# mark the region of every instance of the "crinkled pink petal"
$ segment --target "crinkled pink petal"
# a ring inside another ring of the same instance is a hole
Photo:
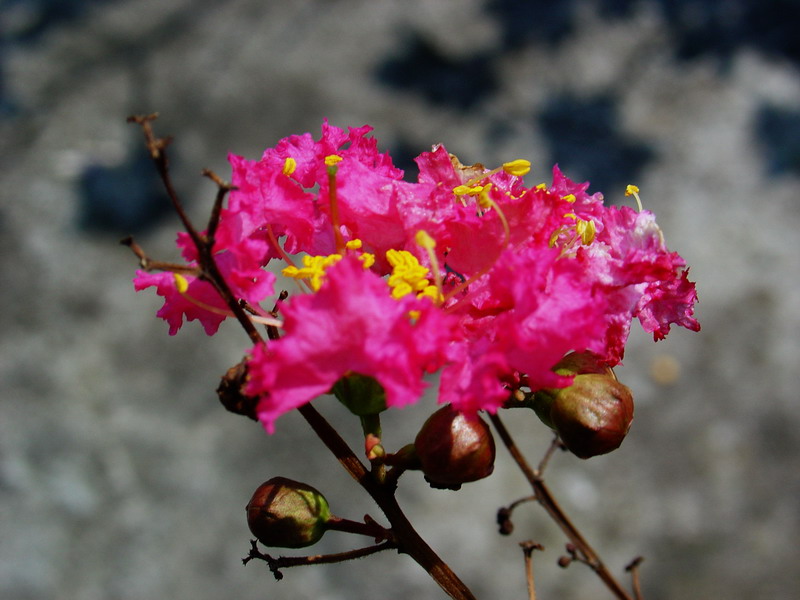
[[[134,279],[134,286],[137,291],[153,286],[157,287],[157,294],[165,298],[165,302],[161,309],[157,312],[157,316],[165,320],[170,325],[169,334],[174,336],[183,324],[183,319],[200,321],[207,335],[215,334],[221,322],[226,318],[224,314],[219,314],[201,307],[189,300],[176,289],[174,275],[168,272],[152,273],[138,270]],[[217,292],[210,284],[190,276],[186,276],[189,286],[186,294],[204,304],[224,312],[227,308]]]
[[[417,401],[427,384],[422,380],[423,373],[438,369],[444,361],[450,330],[449,320],[427,300],[393,300],[385,280],[364,269],[360,262],[351,257],[346,257],[327,271],[326,280],[319,292],[294,298],[282,306],[285,334],[281,339],[254,348],[249,364],[248,394],[262,396],[257,409],[259,418],[270,432],[274,429],[274,422],[281,414],[305,404],[317,396],[328,392],[338,379],[350,372],[373,377],[384,387],[388,406],[398,407]],[[419,310],[420,318],[413,324],[409,318],[409,310]]]
[[[493,348],[489,340],[482,338],[469,345],[458,345],[459,352],[442,371],[440,381],[439,402],[443,404],[452,404],[457,410],[467,413],[474,413],[481,409],[494,413],[508,398],[510,393],[505,384],[513,371],[510,367],[503,353]]]
[[[697,294],[694,283],[688,280],[688,268],[673,279],[655,282],[648,285],[637,307],[636,313],[645,331],[652,332],[656,341],[664,338],[670,330],[670,325],[674,323],[693,331],[700,331],[700,325],[697,320],[693,318],[694,306],[697,301]]]
[[[340,223],[348,229],[352,237],[361,239],[366,246],[382,258],[386,251],[392,248],[402,247],[406,239],[406,233],[398,208],[398,203],[401,199],[414,194],[416,186],[386,176],[369,166],[354,160],[346,159],[339,163],[336,181]]]
[[[330,229],[327,219],[320,214],[315,195],[305,190],[291,177],[283,173],[283,164],[279,168],[264,161],[255,162],[231,155],[229,159],[233,167],[232,182],[236,189],[231,192],[228,209],[223,212],[217,239],[228,247],[268,226],[286,235],[285,250],[290,253],[313,250],[315,235],[324,228]],[[231,220],[228,215],[236,215],[238,220]]]
[[[573,260],[559,258],[559,250],[547,248],[529,248],[517,253],[508,252],[503,255],[502,264],[491,276],[492,286],[500,296],[509,295],[513,298],[513,307],[497,315],[492,324],[498,345],[505,353],[510,367],[526,375],[531,388],[560,386],[566,382],[550,370],[569,351],[602,350],[606,325],[606,300],[600,295],[596,294],[580,264]]]

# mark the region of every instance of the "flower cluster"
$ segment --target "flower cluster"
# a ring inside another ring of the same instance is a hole
[[[527,161],[513,161],[491,170],[479,164],[466,166],[440,145],[418,157],[419,181],[407,182],[388,154],[379,153],[368,126],[343,130],[325,123],[319,141],[308,134],[285,138],[255,161],[231,155],[233,190],[215,233],[214,259],[234,294],[255,315],[269,316],[259,304],[274,294],[275,276],[264,268],[273,260],[286,261],[285,275],[296,280],[300,291],[279,305],[280,339],[256,345],[249,355],[247,393],[259,397],[258,416],[270,432],[278,416],[330,391],[337,381],[351,373],[375,379],[384,389],[386,406],[396,407],[415,402],[425,390],[424,375],[440,371],[439,400],[463,412],[494,411],[508,399],[510,389],[562,388],[573,380],[552,370],[568,352],[592,352],[610,367],[620,362],[633,318],[658,340],[668,333],[672,324],[699,330],[692,313],[697,296],[683,258],[669,251],[650,211],[604,205],[601,193],[587,194],[588,184],[574,184],[555,166],[551,183],[526,187],[522,177],[530,170]],[[136,290],[155,285],[165,302],[159,313],[175,334],[185,320],[199,319],[209,336],[230,313],[213,285],[190,273],[198,258],[190,238],[181,234],[177,241],[189,266],[185,274],[137,272]]]

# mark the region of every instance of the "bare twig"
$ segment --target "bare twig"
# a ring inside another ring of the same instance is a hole
[[[389,521],[396,540],[399,551],[408,554],[424,569],[451,598],[463,600],[476,600],[471,591],[418,534],[401,509],[394,495],[394,487],[380,484],[367,469],[337,432],[310,403],[297,408],[315,432],[348,472],[373,498]]]
[[[564,448],[564,446],[560,439],[558,435],[556,434],[547,451],[546,451],[537,468],[536,473],[539,477],[543,476],[544,471],[550,459],[556,450],[560,448]]]
[[[267,563],[276,580],[280,580],[284,577],[280,569],[308,565],[337,563],[364,557],[386,550],[395,549],[396,545],[391,540],[375,545],[343,552],[323,555],[315,555],[296,557],[274,557],[263,553],[258,549],[256,540],[251,540],[251,547],[248,556],[241,560],[245,565],[254,559],[263,560]]]
[[[263,343],[263,339],[237,300],[218,268],[213,253],[213,242],[200,234],[192,224],[172,183],[166,149],[171,140],[170,138],[156,138],[152,128],[152,123],[158,116],[157,112],[149,115],[135,115],[128,118],[128,122],[137,123],[143,128],[147,146],[161,179],[175,210],[196,248],[201,271],[200,277],[212,284],[244,329],[253,343]],[[219,190],[216,201],[221,204],[222,199],[230,188],[217,177]],[[219,216],[217,211],[217,221]]]
[[[197,267],[190,266],[183,264],[159,261],[149,258],[139,244],[135,242],[132,236],[128,236],[119,241],[121,245],[128,246],[139,259],[139,263],[142,269],[146,271],[167,271],[177,273],[191,274],[199,277],[201,273]]]
[[[208,169],[203,169],[202,174],[213,181],[218,186],[218,192],[212,209],[207,228],[206,235],[209,244],[213,247],[216,230],[219,224],[222,206],[225,196],[232,190],[237,189],[229,183],[224,181],[212,171]]]
[[[634,596],[634,600],[643,600],[641,589],[640,575],[639,568],[644,559],[642,556],[638,556],[626,566],[626,571],[632,573],[632,585]]]
[[[582,561],[591,567],[614,595],[621,600],[634,600],[614,577],[595,551],[563,511],[545,484],[540,473],[532,469],[514,442],[499,416],[495,414],[489,414],[490,418],[504,444],[532,487],[538,501],[550,516],[560,527],[580,553]]]
[[[541,544],[530,541],[520,542],[520,546],[522,547],[525,561],[526,577],[529,600],[536,600],[536,596],[534,580],[532,554],[534,550],[544,550],[544,548]]]

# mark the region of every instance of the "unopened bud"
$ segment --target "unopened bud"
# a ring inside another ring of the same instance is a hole
[[[342,404],[355,415],[359,416],[376,415],[387,409],[385,391],[379,382],[372,377],[362,375],[355,373],[351,373],[339,379],[334,385],[331,391]]]
[[[257,397],[247,396],[244,392],[247,379],[247,365],[244,360],[230,368],[222,378],[217,391],[220,401],[227,410],[234,413],[246,416],[252,420],[257,421],[256,408],[258,401]]]
[[[415,447],[424,475],[433,487],[452,489],[458,489],[461,484],[485,478],[492,473],[495,459],[495,445],[489,426],[476,414],[463,414],[448,405],[432,414],[422,427],[415,439]]]
[[[618,448],[627,434],[632,422],[634,409],[632,394],[628,388],[609,375],[592,373],[576,376],[570,386],[559,390],[550,390],[556,392],[549,409],[549,420],[568,449],[580,458],[588,458],[610,452]]]
[[[324,534],[331,516],[327,501],[323,495],[313,487],[282,477],[275,477],[264,483],[256,490],[246,508],[248,525],[251,531],[262,544],[274,547],[299,548],[315,544]]]
[[[540,390],[534,394],[532,406],[541,420],[558,433],[565,446],[574,454],[581,458],[588,458],[613,451],[620,446],[632,423],[634,408],[632,395],[628,387],[619,382],[611,369],[590,352],[580,353],[571,353],[563,358],[552,370],[560,375],[574,376],[572,384],[565,388]]]

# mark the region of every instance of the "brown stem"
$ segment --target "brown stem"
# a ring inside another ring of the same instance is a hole
[[[595,551],[563,511],[544,482],[539,472],[533,470],[527,462],[497,414],[489,414],[490,418],[498,433],[513,458],[533,489],[538,501],[581,553],[583,561],[591,567],[614,595],[621,600],[634,600],[614,577]]]
[[[384,528],[367,516],[364,522],[359,522],[348,519],[332,516],[326,523],[326,529],[361,535],[374,538],[377,541],[393,540],[393,535],[391,531]]]
[[[157,138],[153,132],[151,123],[158,117],[157,112],[150,115],[137,115],[129,117],[127,121],[139,124],[142,128],[146,139],[147,146],[161,179],[175,210],[196,248],[198,255],[198,261],[202,270],[202,277],[213,285],[246,332],[254,344],[262,343],[263,339],[237,300],[218,268],[213,253],[213,241],[198,233],[183,208],[182,203],[172,183],[167,154],[165,150],[171,138]],[[214,230],[219,217],[219,210],[216,205],[220,205],[224,196],[231,188],[216,176],[207,175],[218,184],[219,189],[210,224]]]
[[[218,186],[218,192],[210,216],[206,233],[209,245],[213,247],[216,230],[219,224],[220,220],[222,205],[225,197],[231,190],[236,189],[231,184],[224,181],[212,171],[208,169],[203,169],[202,174],[213,181]]]
[[[173,138],[159,138],[155,136],[152,127],[152,122],[158,118],[158,112],[147,115],[133,115],[128,117],[127,121],[141,125],[146,140],[146,144],[169,198],[185,229],[197,247],[201,246],[201,237],[189,219],[183,208],[182,204],[169,175],[169,162],[165,149],[171,142]]]
[[[639,568],[644,559],[642,556],[638,556],[626,567],[626,571],[631,573],[632,577],[632,585],[634,596],[634,600],[643,600],[640,578]]]
[[[337,432],[311,404],[306,404],[297,409],[320,438],[348,472],[372,497],[381,509],[389,521],[396,540],[399,551],[408,554],[425,570],[450,597],[459,600],[475,600],[474,595],[449,567],[427,544],[419,535],[408,520],[396,500],[393,489],[378,483]]]
[[[540,544],[529,541],[519,543],[523,550],[525,563],[526,577],[529,600],[536,600],[536,596],[534,579],[532,555],[534,550],[544,550],[544,547]]]
[[[275,558],[260,551],[257,546],[256,540],[251,540],[251,548],[249,554],[242,560],[245,565],[253,559],[265,560],[277,580],[283,579],[283,575],[279,569],[300,566],[305,566],[317,564],[332,564],[365,557],[382,551],[397,548],[391,540],[380,544],[339,553],[294,557],[281,557]]]
[[[202,275],[198,267],[183,264],[166,262],[154,260],[148,257],[142,248],[134,240],[132,236],[128,236],[119,241],[121,245],[128,246],[131,250],[139,259],[140,267],[146,271],[167,271],[175,273],[183,273],[198,276]]]

